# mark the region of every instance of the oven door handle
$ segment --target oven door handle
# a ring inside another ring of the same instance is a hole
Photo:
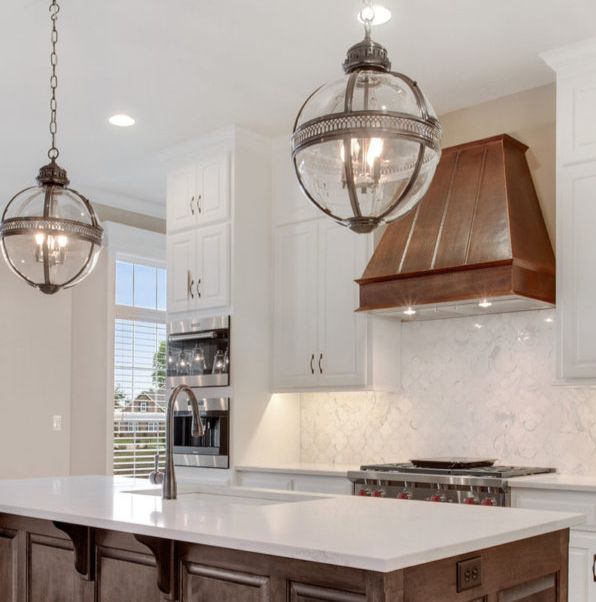
[[[217,339],[218,335],[217,331],[202,331],[195,333],[175,334],[169,335],[169,340],[174,342],[177,341],[198,340],[207,339]]]

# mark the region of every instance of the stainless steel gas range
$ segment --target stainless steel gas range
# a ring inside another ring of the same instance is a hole
[[[473,505],[496,506],[510,506],[509,480],[519,476],[555,472],[553,468],[504,466],[495,464],[495,460],[489,459],[461,458],[431,458],[429,459],[416,459],[406,463],[367,465],[361,467],[360,471],[352,471],[347,474],[353,485],[353,495],[393,498],[403,500],[421,500],[442,503],[461,503]]]

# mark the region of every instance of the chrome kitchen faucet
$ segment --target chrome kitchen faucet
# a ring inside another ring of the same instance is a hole
[[[168,401],[166,416],[166,458],[164,472],[160,471],[158,466],[159,460],[159,454],[156,455],[155,464],[155,468],[150,474],[149,479],[152,484],[162,484],[162,499],[172,500],[177,498],[177,489],[173,457],[174,425],[174,410],[179,393],[185,391],[190,401],[192,414],[192,437],[200,437],[204,435],[204,427],[201,421],[198,401],[192,389],[187,385],[179,385],[172,392]]]

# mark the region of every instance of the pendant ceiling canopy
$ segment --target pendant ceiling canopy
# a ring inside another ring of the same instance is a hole
[[[412,209],[427,191],[440,158],[441,127],[430,103],[414,80],[404,75],[392,72],[386,49],[372,40],[370,35],[374,12],[367,2],[367,11],[360,14],[365,26],[365,40],[350,48],[343,66],[345,75],[337,81],[321,86],[305,102],[296,118],[292,140],[292,155],[297,176],[302,189],[311,202],[327,215],[356,232],[365,233],[372,231],[379,225],[397,219]]]
[[[84,196],[70,188],[66,171],[56,163],[60,151],[56,147],[57,122],[56,115],[57,108],[56,91],[58,83],[56,69],[58,60],[56,50],[58,39],[56,24],[60,8],[55,0],[50,3],[51,32],[51,75],[50,79],[51,95],[50,105],[51,113],[50,127],[51,147],[48,153],[50,162],[41,168],[37,179],[38,185],[24,189],[12,198],[4,211],[0,225],[0,239],[3,255],[11,270],[32,286],[47,294],[53,294],[63,288],[73,287],[91,273],[97,262],[102,245],[103,231],[91,204]]]

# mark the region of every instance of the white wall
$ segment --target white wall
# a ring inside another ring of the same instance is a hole
[[[2,393],[0,397],[0,478],[17,478],[68,474],[70,458],[69,437],[70,427],[71,317],[72,294],[67,290],[51,296],[38,292],[9,271],[4,261],[0,257],[0,378]],[[62,432],[53,432],[52,426],[52,415],[62,415]]]

